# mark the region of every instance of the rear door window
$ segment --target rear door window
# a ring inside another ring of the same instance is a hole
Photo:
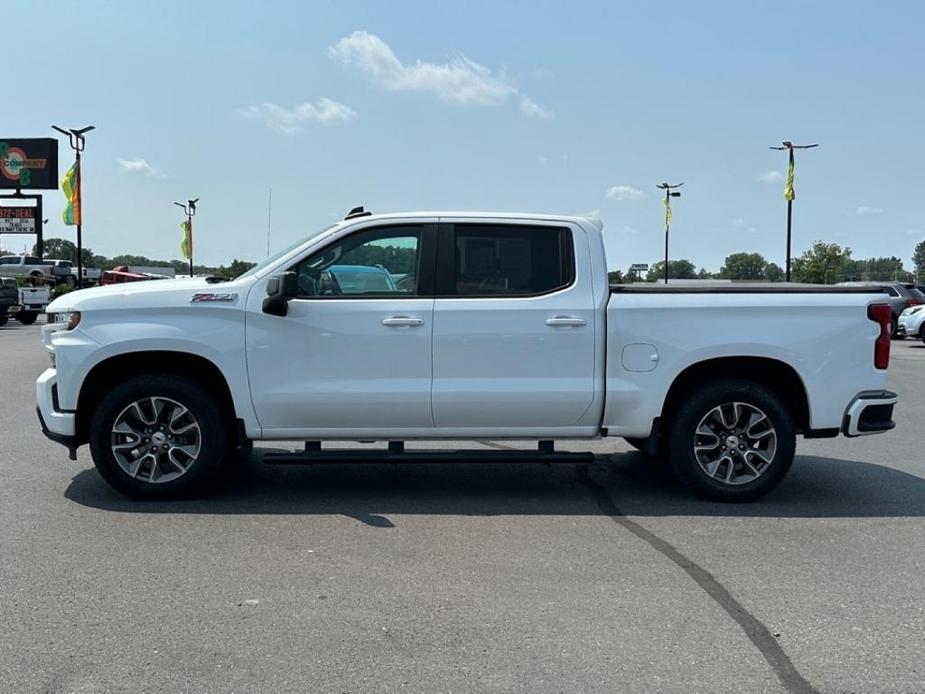
[[[463,297],[532,296],[552,292],[570,285],[574,278],[574,264],[570,229],[560,227],[517,225],[458,224],[453,226],[451,253],[446,253],[441,245],[440,255],[444,265],[451,263],[450,273],[441,272],[444,286],[438,290],[440,294]],[[447,273],[452,281],[446,282]]]

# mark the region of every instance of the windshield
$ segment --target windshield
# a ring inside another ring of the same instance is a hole
[[[266,267],[274,263],[310,239],[320,235],[335,227],[339,222],[326,226],[325,227],[309,237],[302,238],[274,254],[269,257],[248,270],[235,277],[235,280],[244,278],[256,274]]]

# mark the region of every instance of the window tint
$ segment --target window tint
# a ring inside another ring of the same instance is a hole
[[[300,262],[296,267],[300,296],[313,297],[416,295],[421,239],[421,226],[400,226],[361,231],[343,238]]]
[[[455,225],[455,291],[457,295],[477,296],[542,294],[569,285],[574,275],[572,257],[571,234],[567,229],[554,227],[507,225]]]
[[[0,258],[0,265],[2,265],[13,264],[17,262],[17,258]]]
[[[24,263],[24,264],[31,265],[40,265],[42,264],[40,260],[36,257],[26,257]]]

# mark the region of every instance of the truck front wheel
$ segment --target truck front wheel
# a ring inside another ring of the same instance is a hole
[[[776,395],[760,385],[744,380],[723,380],[701,386],[687,397],[669,424],[669,455],[671,467],[676,477],[703,497],[725,501],[744,501],[758,498],[774,489],[783,479],[791,467],[795,452],[794,426],[789,412]]]
[[[89,440],[92,457],[99,472],[109,484],[122,493],[139,499],[160,499],[187,496],[202,491],[215,476],[227,452],[227,425],[220,407],[202,386],[186,377],[163,374],[149,374],[132,377],[112,389],[99,403],[91,419]]]

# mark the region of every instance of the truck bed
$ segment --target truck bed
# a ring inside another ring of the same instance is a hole
[[[781,283],[764,282],[697,285],[675,285],[656,282],[610,285],[610,293],[647,294],[657,294],[661,293],[674,294],[767,294],[775,293],[786,294],[815,294],[819,293],[842,294],[873,294],[886,293],[886,291],[877,287]]]

